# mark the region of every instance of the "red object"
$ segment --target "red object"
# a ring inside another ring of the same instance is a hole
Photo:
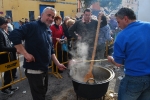
[[[0,14],[3,14],[3,12],[0,12]]]
[[[64,35],[62,26],[61,25],[57,26],[55,24],[51,26],[50,27],[50,28],[52,32],[52,38],[55,49],[56,47],[56,42],[57,42],[56,38],[60,38],[61,39],[63,35]],[[59,45],[58,48],[60,47]]]

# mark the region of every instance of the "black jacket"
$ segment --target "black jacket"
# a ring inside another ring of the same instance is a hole
[[[67,38],[67,39],[71,39],[71,34],[68,33],[68,28],[64,22],[62,25],[62,26],[64,34]]]
[[[0,64],[6,63],[10,60],[8,60],[8,56],[9,53],[10,58],[12,59],[10,59],[11,61],[16,59],[16,49],[13,47],[7,47],[6,45],[5,38],[3,34],[3,33],[6,34],[4,30],[0,28],[0,52],[8,52],[8,53],[8,54],[1,54],[0,55]]]
[[[93,46],[94,44],[95,38],[97,27],[98,21],[96,20],[91,19],[91,22],[87,23],[82,22],[82,20],[79,20],[74,23],[76,24],[74,24],[70,27],[68,31],[71,36],[76,39],[77,39],[77,35],[76,37],[75,32],[79,35],[80,35],[82,39],[81,38],[81,42],[86,42],[86,43],[90,45],[88,46]]]
[[[25,40],[25,48],[28,53],[33,55],[35,59],[35,62],[26,62],[25,58],[23,67],[27,69],[38,70],[47,71],[48,69],[48,67],[51,61],[51,55],[54,54],[54,50],[52,41],[51,36],[51,32],[49,28],[49,27],[45,26],[47,25],[43,23],[39,20],[37,21],[31,22],[24,25],[19,28],[20,29],[15,29],[10,33],[9,38],[13,43],[15,45],[21,44],[21,41],[24,40]]]

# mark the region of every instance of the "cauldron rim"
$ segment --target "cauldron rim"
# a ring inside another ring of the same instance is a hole
[[[106,83],[111,81],[115,76],[115,74],[113,70],[109,68],[99,67],[102,68],[106,70],[110,73],[110,77],[108,79],[101,81],[96,81],[95,79],[96,83],[90,84],[86,82],[81,82],[71,77],[73,81],[74,81],[81,84],[90,85],[97,85]]]

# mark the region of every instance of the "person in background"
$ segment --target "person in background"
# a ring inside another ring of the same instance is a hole
[[[13,32],[14,27],[12,23],[11,17],[10,16],[6,16],[7,21],[8,23],[6,29],[5,27],[5,32],[8,36],[12,30]],[[13,79],[17,79],[18,78],[17,75],[12,76],[15,78]]]
[[[73,41],[72,37],[67,30],[66,36],[65,34],[66,38],[67,36],[68,49],[70,52],[72,49],[72,42],[74,42],[74,39]],[[68,19],[66,23],[67,27],[67,28],[68,29],[75,23],[75,20],[71,19],[69,19],[69,21]],[[69,60],[72,59],[72,56],[69,52],[68,54],[68,58]]]
[[[83,14],[84,15],[83,13],[78,20],[83,18]]]
[[[61,59],[63,58],[62,53],[61,42],[64,42],[62,41],[61,41],[63,36],[64,36],[63,28],[62,28],[61,24],[62,20],[61,16],[55,16],[54,19],[54,23],[51,27],[50,25],[50,28],[52,32],[52,38],[55,49],[57,46],[57,52],[58,56],[57,54],[58,59],[61,63],[65,60]],[[60,73],[63,73],[61,72],[63,71],[59,70]],[[56,46],[57,41],[58,43]]]
[[[51,36],[51,31],[49,28],[50,24],[54,21],[54,18],[56,14],[56,10],[54,8],[50,7],[46,7],[43,11],[41,15],[41,19],[40,20],[31,22],[24,25],[18,29],[15,29],[10,33],[9,38],[13,43],[18,52],[22,54],[24,57],[24,62],[23,66],[25,70],[25,74],[28,80],[30,87],[33,100],[45,100],[45,96],[48,89],[48,68],[51,62],[52,59],[57,66],[59,70],[65,70],[66,68],[65,66],[58,61],[54,53],[54,49]],[[25,47],[24,47],[21,42],[23,38],[25,41]]]
[[[76,14],[75,16],[75,20],[79,20],[78,16]]]
[[[116,66],[121,67],[123,64],[124,66],[124,70],[125,76],[121,81],[119,88],[118,96],[118,100],[150,100],[150,51],[149,53],[150,47],[150,23],[148,22],[137,21],[136,18],[136,16],[133,10],[123,7],[125,8],[121,8],[115,15],[118,23],[118,25],[122,30],[118,35],[114,44],[114,49],[113,58],[112,56],[108,56],[108,61],[112,63]]]
[[[73,19],[69,19],[70,20],[67,20],[66,24],[68,29],[69,28],[75,23],[75,20]]]
[[[103,15],[101,19],[102,21],[100,27],[99,35],[98,40],[98,44],[96,52],[97,52],[96,58],[99,59],[104,59],[105,50],[106,44],[107,41],[111,41],[112,39],[111,35],[109,34],[111,33],[109,25],[107,23],[107,19],[105,15]]]
[[[68,30],[67,21],[71,18],[69,16],[65,16],[64,19],[63,23],[61,25],[63,29],[63,32],[67,39],[67,42],[67,44],[69,40],[68,39],[71,39],[69,38],[70,36],[68,32]]]
[[[0,64],[8,63],[9,61],[8,55],[9,53],[10,61],[16,60],[17,59],[16,54],[16,50],[12,45],[9,39],[8,38],[8,34],[6,30],[8,23],[8,22],[4,17],[0,17],[0,52],[8,52],[8,54],[0,54]],[[10,84],[12,80],[13,79],[14,80],[16,73],[17,69],[16,71],[16,68],[5,72],[4,73],[4,86]],[[9,95],[13,94],[15,91],[19,89],[19,87],[14,88],[10,85],[11,86],[8,86],[2,89],[1,92],[1,93]],[[11,71],[12,73],[12,79],[11,78]]]
[[[71,40],[70,36],[68,32],[67,21],[71,18],[69,16],[65,16],[64,19],[63,23],[61,25],[63,29],[63,32],[67,39],[67,45],[66,45],[68,50],[69,50],[69,44]],[[68,61],[68,60],[70,56],[69,57],[70,54],[69,53],[67,54],[68,51],[66,50],[67,51],[63,51],[64,55],[63,54],[64,61]],[[68,64],[69,63],[66,63],[66,67]]]
[[[24,25],[24,23],[23,19],[18,21],[20,22],[19,23],[20,27],[23,25]]]
[[[32,19],[30,22],[37,21],[34,19]]]
[[[118,25],[114,14],[111,14],[110,17],[109,23],[108,23],[110,27],[111,31],[111,34],[114,39],[115,39],[118,32],[117,29],[118,29]]]
[[[69,34],[68,33],[67,21],[71,18],[69,16],[65,16],[64,19],[63,23],[61,25],[63,29],[64,34],[67,38]]]
[[[41,16],[39,16],[38,15],[37,20],[40,20]]]
[[[86,43],[88,45],[89,49],[86,51],[84,52],[88,52],[87,58],[85,58],[90,60],[92,57],[92,53],[94,45],[96,33],[98,21],[93,19],[91,19],[92,13],[91,14],[91,10],[92,9],[88,8],[84,10],[83,18],[79,20],[78,20],[70,27],[68,31],[71,36],[76,39],[78,39],[76,40],[80,43]]]
[[[26,17],[25,20],[24,24],[25,22],[25,24],[29,22],[29,21]]]
[[[8,26],[7,32],[8,34],[14,29],[12,23],[11,17],[10,16],[6,16],[8,22],[7,26]]]

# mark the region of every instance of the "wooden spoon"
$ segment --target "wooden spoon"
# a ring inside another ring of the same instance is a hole
[[[98,22],[96,34],[95,38],[94,47],[92,55],[92,59],[90,60],[94,60],[97,46],[99,33],[100,27],[101,18],[103,14],[104,13],[100,13],[99,17],[98,15],[99,19],[98,17]],[[93,78],[92,70],[93,68],[94,61],[91,61],[90,67],[88,72],[85,76],[84,78],[84,82],[86,82],[91,78]],[[90,81],[89,81],[89,83],[94,83]]]

